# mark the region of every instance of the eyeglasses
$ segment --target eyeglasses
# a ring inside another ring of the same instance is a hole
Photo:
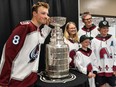
[[[92,20],[92,18],[87,18],[89,19],[83,19],[86,20],[89,21],[87,20]]]
[[[74,27],[70,28],[68,29],[78,29],[76,28],[72,28]]]

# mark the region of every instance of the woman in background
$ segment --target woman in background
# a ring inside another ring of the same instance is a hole
[[[73,22],[68,22],[65,27],[64,36],[64,42],[69,46],[69,50],[70,64],[70,68],[74,68],[74,66],[73,59],[76,54],[76,50],[77,51],[79,47],[78,40],[77,28],[75,23]]]

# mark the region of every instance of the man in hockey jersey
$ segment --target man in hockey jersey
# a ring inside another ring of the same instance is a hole
[[[98,29],[100,33],[100,34],[97,35],[92,41],[91,45],[92,49],[95,53],[96,56],[98,60],[98,74],[96,78],[96,83],[97,87],[106,87],[105,83],[106,84],[107,83],[112,87],[116,87],[115,79],[116,71],[116,41],[115,37],[114,39],[112,35],[108,34],[109,29],[109,25],[108,21],[104,20],[105,21],[100,21],[99,25],[99,29]]]
[[[81,17],[82,17],[82,21],[84,24],[84,25],[81,30],[80,28],[78,32],[79,38],[83,35],[85,35],[89,37],[91,38],[89,39],[92,39],[100,32],[96,29],[98,28],[94,23],[93,25],[92,19],[92,15],[88,12],[84,12]]]
[[[21,22],[20,23],[14,30],[5,44],[3,50],[0,67],[0,87],[32,87],[33,85],[37,80],[37,75],[39,59],[41,44],[44,43],[45,38],[46,38],[49,33],[51,29],[51,28],[46,25],[40,30],[41,29],[39,29],[42,24],[48,24],[48,13],[49,5],[46,3],[42,2],[38,2],[38,3],[33,5],[32,10],[32,17],[31,21],[27,21]]]

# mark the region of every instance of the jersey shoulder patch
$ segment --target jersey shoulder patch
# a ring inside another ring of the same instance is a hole
[[[32,21],[29,20],[24,21],[20,22],[21,25],[26,25],[30,23]]]

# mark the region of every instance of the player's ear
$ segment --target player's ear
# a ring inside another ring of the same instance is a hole
[[[33,11],[33,16],[36,16],[37,14],[37,12],[35,11]]]

